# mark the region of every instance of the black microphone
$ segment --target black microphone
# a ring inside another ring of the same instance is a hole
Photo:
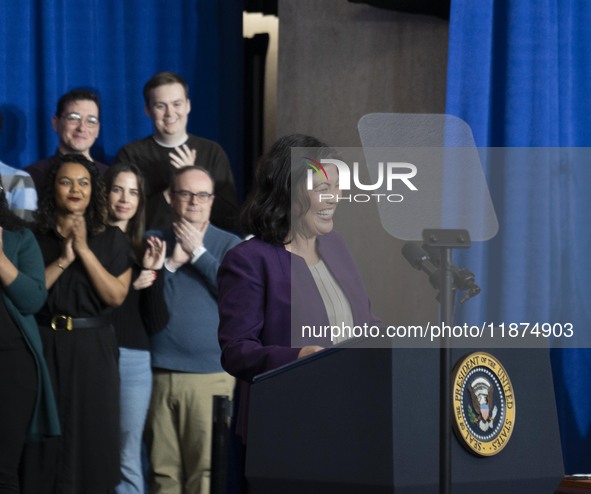
[[[465,268],[459,268],[452,264],[451,269],[454,279],[454,283],[457,288],[461,290],[471,291],[475,291],[474,295],[480,292],[480,288],[475,282],[475,277],[472,272]]]
[[[439,252],[431,249],[423,249],[418,242],[407,242],[402,249],[402,253],[405,258],[415,269],[424,271],[428,275],[430,283],[435,289],[439,289],[440,277],[440,261],[437,256],[435,263],[432,262],[431,257],[428,252],[429,250],[439,257]],[[467,292],[460,301],[462,304],[469,299],[481,292],[480,288],[475,282],[475,277],[473,273],[465,268],[459,268],[453,264],[449,267],[453,277],[454,288]]]
[[[479,294],[481,290],[479,286],[475,282],[475,275],[466,268],[458,268],[455,266],[451,267],[456,288],[462,290],[466,291],[466,292],[459,302],[462,304],[471,298]]]
[[[428,275],[430,283],[435,289],[439,289],[440,271],[431,261],[429,255],[421,247],[417,242],[406,242],[402,249],[402,253],[405,258],[413,268],[424,271]]]

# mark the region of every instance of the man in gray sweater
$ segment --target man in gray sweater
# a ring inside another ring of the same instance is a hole
[[[225,253],[241,241],[237,236],[208,224],[214,197],[213,180],[205,169],[189,166],[177,170],[172,180],[170,194],[173,213],[172,229],[146,233],[155,234],[166,241],[168,251],[164,271],[164,295],[170,317],[166,327],[151,338],[152,365],[154,370],[153,392],[146,427],[146,435],[151,464],[149,473],[151,494],[209,494],[212,406],[213,395],[233,395],[234,379],[223,371],[220,362],[221,351],[217,339],[218,316],[217,297],[217,271]]]

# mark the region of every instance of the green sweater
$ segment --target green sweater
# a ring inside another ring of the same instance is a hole
[[[19,271],[17,278],[3,290],[4,301],[8,311],[24,338],[34,358],[37,367],[38,385],[37,399],[33,415],[29,427],[27,440],[36,442],[46,436],[60,435],[59,420],[50,377],[43,354],[43,349],[38,327],[34,315],[42,306],[47,296],[45,285],[45,274],[42,256],[38,245],[32,233],[28,229],[15,232],[3,230],[2,235],[4,253]]]

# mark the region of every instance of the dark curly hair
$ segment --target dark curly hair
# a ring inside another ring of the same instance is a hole
[[[5,191],[0,176],[0,226],[8,231],[19,231],[31,226],[27,222],[16,215],[9,207]]]
[[[307,171],[306,158],[311,158],[316,160],[334,155],[335,151],[314,137],[300,134],[294,134],[279,138],[273,145],[267,154],[263,156],[259,162],[255,173],[253,190],[247,200],[241,215],[241,222],[245,233],[252,234],[264,241],[273,244],[290,244],[292,231],[292,219],[294,223],[293,230],[297,230],[297,224],[310,208],[310,202],[305,187],[305,182]],[[313,148],[300,153],[292,159],[292,148]],[[292,199],[292,183],[294,188]]]
[[[138,205],[136,213],[129,221],[125,233],[137,256],[142,251],[143,243],[143,238],[145,230],[145,206],[146,202],[145,193],[145,182],[144,177],[140,170],[135,164],[129,163],[117,163],[109,167],[104,177],[105,183],[105,190],[107,201],[114,182],[118,175],[125,172],[133,173],[136,177],[138,186]],[[109,206],[109,215],[111,215],[111,211]]]
[[[89,204],[84,214],[88,231],[90,235],[95,235],[104,231],[107,220],[108,210],[104,181],[95,164],[80,154],[66,154],[55,158],[53,163],[46,177],[41,201],[38,209],[34,215],[36,222],[37,230],[41,233],[46,233],[56,227],[55,181],[56,175],[58,171],[63,165],[71,163],[79,164],[85,167],[89,172],[91,180],[91,196]]]

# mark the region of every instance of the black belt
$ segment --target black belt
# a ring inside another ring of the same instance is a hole
[[[98,317],[76,318],[64,315],[55,315],[51,317],[47,316],[39,316],[38,323],[45,326],[49,326],[53,331],[72,331],[76,329],[89,329],[108,326],[110,323],[110,319],[106,317]]]

